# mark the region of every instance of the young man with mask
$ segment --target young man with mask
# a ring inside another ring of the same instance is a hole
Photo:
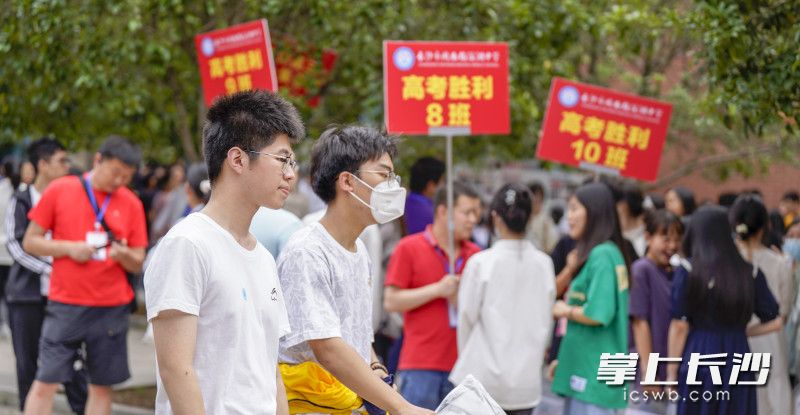
[[[144,209],[138,197],[126,187],[141,161],[141,151],[124,137],[112,136],[105,140],[95,155],[92,171],[80,176],[66,176],[52,182],[43,193],[39,202],[29,213],[30,223],[23,239],[23,250],[32,255],[53,257],[48,303],[39,346],[39,368],[25,404],[25,414],[52,413],[53,397],[59,385],[72,379],[75,356],[82,347],[86,352],[86,367],[90,381],[86,414],[110,414],[112,395],[111,387],[130,378],[127,357],[127,335],[130,307],[134,294],[125,274],[141,272],[147,241]],[[52,239],[45,237],[51,231]]]
[[[6,291],[12,340],[16,361],[19,403],[20,410],[24,411],[25,400],[36,375],[40,339],[46,308],[50,274],[52,270],[51,259],[30,255],[22,249],[22,240],[29,223],[28,214],[41,198],[42,194],[52,181],[66,175],[71,164],[63,145],[55,139],[45,137],[31,143],[27,151],[29,160],[34,168],[35,179],[32,185],[15,193],[10,202],[6,218],[6,230],[7,248],[14,260],[6,287]],[[76,413],[84,413],[87,395],[87,383],[84,371],[74,371],[72,379],[64,384],[67,398],[71,408]]]
[[[148,320],[152,322],[159,376],[157,383],[156,414],[249,414],[288,415],[287,400],[277,365],[278,341],[289,329],[283,295],[278,281],[274,259],[249,231],[253,215],[262,206],[274,209],[282,208],[296,179],[296,163],[291,145],[304,137],[304,128],[295,108],[277,95],[264,91],[246,91],[218,99],[209,110],[203,132],[204,154],[211,186],[210,200],[202,210],[191,214],[172,228],[160,242],[145,273]]]
[[[457,252],[449,253],[447,225],[448,217],[446,188],[440,188],[435,197],[435,209],[433,224],[428,226],[424,232],[408,236],[400,240],[389,262],[385,284],[384,305],[388,312],[404,312],[404,341],[398,366],[400,389],[402,396],[413,404],[434,410],[453,387],[448,378],[457,358],[457,346],[456,329],[451,321],[449,307],[453,306],[458,292],[458,277],[469,258],[481,249],[468,240],[481,215],[481,201],[477,192],[470,185],[456,181],[453,188],[454,245]],[[450,256],[455,256],[455,270],[449,270]]]
[[[358,237],[367,226],[377,223],[386,223],[402,216],[406,194],[395,174],[392,159],[396,152],[396,141],[371,128],[351,126],[329,129],[323,133],[312,150],[311,179],[314,192],[329,205],[324,217],[295,233],[281,254],[278,265],[281,284],[285,292],[292,333],[281,340],[280,363],[290,400],[306,385],[320,381],[346,399],[336,400],[336,393],[323,393],[318,396],[302,396],[308,402],[290,401],[294,413],[331,413],[331,407],[357,410],[364,399],[395,415],[425,415],[434,413],[411,405],[381,379],[388,375],[377,359],[371,345],[373,338],[371,319],[372,307],[371,276],[366,248]]]

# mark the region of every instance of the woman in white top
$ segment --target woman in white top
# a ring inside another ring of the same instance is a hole
[[[461,277],[458,299],[458,325],[457,332],[459,357],[449,378],[457,385],[470,374],[476,377],[508,415],[530,415],[541,398],[542,363],[552,324],[551,312],[555,299],[555,280],[552,260],[525,238],[525,229],[531,213],[531,196],[528,190],[518,185],[506,184],[495,195],[490,206],[493,226],[500,238],[491,248],[470,258]]]
[[[794,283],[790,265],[782,255],[773,251],[762,243],[763,238],[768,219],[767,209],[759,197],[753,194],[743,194],[737,198],[729,213],[729,220],[737,236],[737,244],[743,257],[755,267],[762,271],[769,287],[779,306],[779,313],[785,324],[793,299]],[[757,388],[758,415],[785,414],[791,413],[792,403],[792,392],[789,380],[787,343],[784,331],[780,330],[759,336],[749,337],[748,341],[752,352],[771,353],[771,365],[767,385]]]

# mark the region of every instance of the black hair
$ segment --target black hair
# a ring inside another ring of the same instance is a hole
[[[739,195],[734,192],[724,192],[719,195],[718,200],[718,204],[723,207],[730,208],[734,203]]]
[[[43,137],[29,144],[27,151],[28,159],[33,166],[35,172],[38,176],[38,163],[41,159],[48,163],[51,157],[58,151],[65,151],[65,147],[60,142],[54,138],[48,137]]]
[[[783,218],[778,210],[774,209],[775,210],[770,211],[768,217],[770,230],[775,233],[782,237],[783,237],[788,229],[785,225]]]
[[[550,208],[550,212],[551,218],[555,224],[559,223],[563,217],[565,213],[565,210],[563,206],[555,205]]]
[[[577,189],[574,196],[587,211],[585,226],[582,234],[576,242],[578,261],[581,268],[585,264],[592,249],[607,241],[613,241],[622,253],[628,270],[632,261],[621,232],[616,206],[611,190],[607,184],[598,182],[583,185]]]
[[[324,202],[329,203],[336,198],[336,182],[341,172],[349,172],[355,174],[362,164],[369,161],[378,159],[387,153],[393,159],[397,152],[397,139],[370,127],[362,126],[331,127],[323,133],[312,148],[310,173],[312,189]]]
[[[305,129],[298,113],[294,106],[276,94],[261,90],[251,90],[237,93],[219,98],[209,109],[203,131],[203,142],[204,156],[211,183],[215,182],[221,173],[223,163],[230,149],[236,147],[246,151],[258,151],[264,147],[272,144],[278,135],[285,134],[291,143],[299,142],[305,135]],[[248,159],[253,160],[257,155],[248,152]]]
[[[142,154],[140,148],[124,137],[115,135],[111,135],[105,139],[105,140],[101,145],[98,152],[103,160],[116,159],[130,167],[138,168],[142,160]]]
[[[210,181],[208,177],[207,166],[203,163],[194,163],[187,169],[187,182],[191,190],[195,195],[197,197],[202,200],[204,204],[207,204],[209,200],[211,191]]]
[[[643,201],[644,203],[644,195],[640,186],[632,181],[626,181],[620,184],[621,196],[621,201],[625,203],[628,207],[628,211],[632,217],[640,217],[644,212]]]
[[[781,200],[784,201],[789,201],[797,203],[800,203],[800,194],[796,191],[787,191],[783,196]]]
[[[537,181],[533,181],[535,182],[531,182],[527,185],[529,192],[530,190],[531,195],[540,195],[544,200],[545,194],[545,189],[542,183],[541,183]]]
[[[665,209],[659,209],[657,210],[651,210],[646,212],[644,218],[645,229],[648,234],[653,235],[661,234],[666,236],[673,229],[678,235],[682,235],[684,232],[684,225],[680,218],[671,212]]]
[[[729,211],[729,223],[734,232],[743,240],[748,240],[762,230],[766,231],[768,224],[768,212],[760,197],[754,194],[743,194],[738,197]]]
[[[745,261],[734,242],[729,226],[726,209],[716,206],[703,206],[695,212],[683,240],[682,250],[689,259],[692,268],[687,279],[686,298],[687,313],[691,316],[701,317],[708,309],[709,305],[713,306],[718,321],[727,326],[746,325],[754,312],[754,282],[752,266]]]
[[[453,203],[455,204],[460,196],[465,196],[474,199],[482,200],[478,191],[471,185],[465,181],[457,180],[453,182]],[[447,188],[445,183],[438,188],[434,198],[434,210],[440,206],[447,206]]]
[[[512,232],[519,234],[524,234],[532,211],[532,195],[526,188],[520,185],[509,183],[500,188],[493,198],[490,205],[490,210],[496,213],[509,229]]]
[[[410,179],[409,188],[412,192],[421,193],[430,182],[438,183],[444,174],[446,166],[442,161],[432,157],[422,157],[414,162],[410,169]]]
[[[686,216],[693,214],[697,207],[697,206],[693,192],[687,188],[683,187],[676,187],[671,189],[678,197],[681,201],[683,208],[685,217]]]
[[[664,209],[665,207],[665,203],[664,198],[662,195],[655,193],[650,193],[646,196],[649,197],[654,209]]]

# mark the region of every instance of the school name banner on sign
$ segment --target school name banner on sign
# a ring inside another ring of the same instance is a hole
[[[210,106],[217,97],[241,91],[255,89],[277,91],[278,87],[268,26],[266,19],[263,19],[219,30],[195,35],[195,41],[206,106]]]
[[[477,42],[384,41],[384,109],[387,131],[391,133],[427,135],[438,129],[458,130],[470,135],[491,134],[508,134],[510,129],[508,58],[508,47],[507,43]]]
[[[554,78],[551,86],[547,109],[536,157],[582,168],[654,182],[657,176],[662,152],[672,111],[672,105],[665,102],[615,91],[609,89],[558,78]]]

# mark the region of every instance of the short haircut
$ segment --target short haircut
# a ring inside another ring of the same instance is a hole
[[[397,139],[370,127],[362,126],[348,126],[344,127],[333,127],[325,130],[312,148],[310,173],[312,189],[326,203],[332,202],[336,196],[336,182],[341,172],[349,172],[355,174],[362,164],[372,160],[376,160],[386,154],[394,158],[397,152]]]
[[[545,190],[543,184],[537,181],[534,181],[527,184],[528,189],[532,195],[540,195],[543,199],[545,196]]]
[[[28,158],[32,165],[36,174],[38,174],[38,161],[43,160],[49,162],[51,157],[58,151],[65,151],[65,147],[60,142],[54,138],[48,137],[43,137],[33,142],[28,146],[27,151]]]
[[[800,203],[800,194],[796,191],[788,191],[783,195],[782,200],[784,201],[788,201],[798,203]]]
[[[273,143],[278,135],[285,134],[293,144],[304,138],[305,130],[299,115],[294,106],[274,93],[260,90],[250,90],[237,93],[219,98],[208,111],[203,132],[203,148],[210,181],[214,183],[221,173],[223,163],[230,149],[236,147],[246,151],[257,151]],[[248,152],[248,158],[252,159],[257,156]]]
[[[410,170],[410,180],[409,187],[412,192],[421,193],[430,182],[438,183],[445,172],[445,165],[442,161],[432,157],[422,157],[414,162]]]
[[[124,137],[115,135],[108,136],[100,147],[98,152],[103,160],[116,159],[128,166],[138,168],[142,160],[142,154],[140,148]]]
[[[463,181],[458,180],[453,182],[453,204],[457,203],[459,197],[464,196],[475,199],[482,200],[477,190],[470,184]],[[447,206],[447,187],[445,183],[444,185],[440,186],[436,193],[434,200],[434,210],[440,206]]]

